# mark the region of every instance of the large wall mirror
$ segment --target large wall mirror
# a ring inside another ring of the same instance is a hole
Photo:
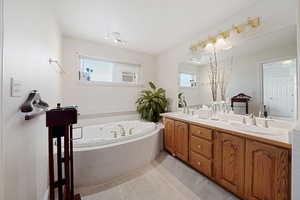
[[[210,49],[205,49],[194,54],[184,61],[178,64],[178,81],[179,107],[185,106],[182,100],[185,100],[188,107],[196,107],[211,106],[213,102],[222,101],[233,107],[233,111],[238,114],[249,114],[253,113],[257,116],[262,114],[272,118],[288,120],[294,120],[298,119],[298,105],[297,60],[297,45],[296,8],[291,9],[292,5],[286,5],[286,3],[277,1],[272,3],[270,8],[264,8],[266,12],[273,13],[261,16],[261,26],[254,30],[249,31],[236,36],[232,35],[226,40],[228,47],[214,51]],[[218,96],[213,98],[211,77],[213,70],[210,63],[214,60],[215,55],[217,60],[219,69],[218,82]],[[246,102],[231,102],[234,97],[249,99],[248,103],[248,107],[246,110]],[[279,13],[289,13],[288,16],[283,16]]]

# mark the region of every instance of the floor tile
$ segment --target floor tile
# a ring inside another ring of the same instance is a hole
[[[222,188],[182,162],[166,153],[162,152],[156,160],[144,168],[135,171],[127,175],[97,186],[82,188],[78,188],[78,191],[82,193],[83,197],[83,200],[170,200],[168,199],[177,200],[237,200],[239,199]]]

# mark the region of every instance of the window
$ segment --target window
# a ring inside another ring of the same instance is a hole
[[[180,87],[195,87],[196,85],[196,76],[194,74],[188,73],[180,73]]]
[[[80,63],[81,67],[80,78],[81,80],[90,81],[102,82],[113,83],[128,83],[137,84],[140,71],[140,65],[117,62],[108,61],[97,59],[84,57],[80,57]]]

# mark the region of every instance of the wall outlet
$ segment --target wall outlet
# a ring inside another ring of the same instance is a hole
[[[19,80],[17,80],[13,78],[11,78],[11,97],[21,97],[22,95],[22,82]]]

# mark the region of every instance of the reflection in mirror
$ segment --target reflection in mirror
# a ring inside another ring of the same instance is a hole
[[[184,107],[182,100],[186,102],[187,106],[190,110],[202,108],[217,109],[227,112],[233,112],[237,114],[253,114],[257,116],[264,117],[288,120],[295,120],[298,118],[297,113],[297,59],[297,35],[295,22],[287,19],[281,19],[281,24],[277,26],[275,22],[277,18],[272,19],[270,18],[262,19],[261,26],[253,31],[249,31],[243,34],[230,33],[232,37],[228,37],[226,40],[222,39],[223,49],[217,49],[218,39],[214,46],[210,44],[201,44],[204,48],[199,51],[194,52],[186,61],[179,63],[178,86],[178,90],[181,100],[177,106]]]
[[[284,59],[276,61],[272,61],[268,62],[262,64],[263,96],[262,101],[263,99],[264,110],[267,110],[270,116],[274,118],[278,118],[290,120],[296,119],[297,101],[297,90],[296,61],[295,57],[290,59]]]

